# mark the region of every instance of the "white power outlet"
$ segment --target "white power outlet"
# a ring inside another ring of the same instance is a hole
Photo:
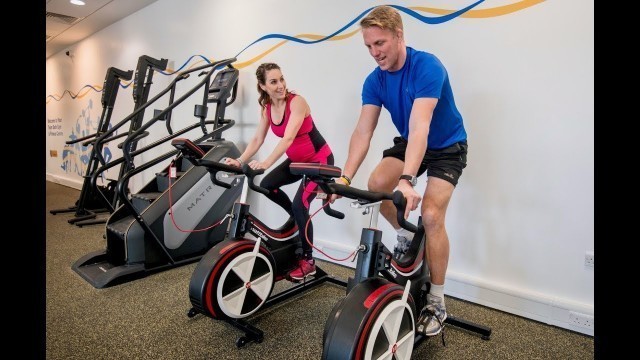
[[[594,252],[592,251],[587,251],[585,254],[585,258],[584,263],[586,267],[594,268]]]
[[[569,313],[569,323],[579,327],[591,329],[593,329],[594,325],[594,317],[590,315],[571,311]]]

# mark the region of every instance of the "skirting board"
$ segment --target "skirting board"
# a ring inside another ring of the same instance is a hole
[[[80,178],[75,177],[75,178],[64,177],[47,173],[46,176],[46,180],[55,183],[70,187],[79,190],[83,189],[82,188],[83,182],[82,184],[82,179]]]
[[[544,323],[591,336],[594,335],[593,319],[594,313],[593,305],[581,303],[565,299],[558,298],[526,290],[504,286],[482,279],[451,271],[447,272],[445,294],[453,297]],[[327,241],[316,238],[313,243],[319,250],[324,251],[332,257],[338,259],[344,259],[353,251],[354,247]],[[314,256],[319,259],[349,267],[355,268],[356,263],[349,260],[339,261],[332,260],[318,251],[314,251]],[[577,325],[575,318],[576,313],[589,319],[586,326]]]

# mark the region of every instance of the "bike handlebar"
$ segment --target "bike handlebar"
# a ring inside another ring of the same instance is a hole
[[[254,183],[254,179],[255,177],[264,173],[264,169],[255,170],[249,167],[248,164],[244,164],[241,168],[234,166],[229,165],[219,162],[212,161],[203,159],[196,159],[195,161],[197,165],[204,166],[211,170],[215,172],[220,171],[231,173],[238,175],[243,174],[247,177],[248,181],[248,186],[255,191],[259,192],[265,195],[269,195],[269,190],[266,189]]]
[[[397,190],[392,193],[376,192],[364,190],[333,182],[326,182],[325,179],[323,189],[329,194],[335,194],[356,200],[363,204],[376,202],[384,200],[391,200],[396,208],[397,210],[397,220],[400,226],[414,233],[418,230],[417,226],[407,221],[404,216],[406,205],[406,199],[401,191]],[[313,181],[319,181],[314,179]]]
[[[329,204],[326,203],[330,200],[324,198],[323,203],[323,209],[326,214],[333,217],[340,219],[344,219],[345,215],[341,212],[331,208]]]

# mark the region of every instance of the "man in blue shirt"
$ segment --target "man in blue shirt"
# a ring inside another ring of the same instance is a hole
[[[368,183],[368,188],[373,191],[390,192],[397,188],[407,199],[405,218],[422,202],[421,209],[422,219],[428,241],[425,257],[429,266],[431,283],[426,305],[418,319],[417,330],[427,336],[433,336],[440,333],[447,315],[444,300],[444,284],[449,255],[449,241],[445,226],[445,215],[449,202],[462,171],[466,167],[467,147],[467,136],[461,115],[456,107],[447,71],[438,58],[431,54],[408,47],[404,41],[402,20],[398,11],[388,6],[379,6],[360,21],[365,46],[378,65],[366,78],[362,91],[362,106],[359,119],[350,141],[348,158],[343,169],[344,176],[340,179],[344,184],[349,184],[367,155],[382,107],[388,110],[400,136],[394,138],[394,146],[383,151],[383,158],[371,174]],[[413,234],[399,226],[395,218],[396,210],[389,201],[383,201],[379,212],[394,226],[398,233],[397,251],[406,251]],[[427,171],[426,190],[422,196],[414,190],[418,177]]]

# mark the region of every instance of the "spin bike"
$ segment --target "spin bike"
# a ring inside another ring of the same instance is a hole
[[[317,184],[327,195],[336,194],[355,200],[353,207],[364,208],[364,214],[371,214],[371,226],[363,228],[359,248],[359,254],[354,278],[348,278],[347,296],[334,306],[325,324],[322,359],[410,359],[414,347],[425,339],[424,335],[416,333],[416,324],[420,310],[425,304],[430,285],[428,265],[423,261],[426,241],[421,217],[417,226],[404,220],[406,200],[400,190],[393,193],[371,192],[336,183],[333,179],[340,176],[341,170],[335,166],[318,164],[292,163],[290,167],[292,173],[306,176]],[[376,229],[380,203],[384,200],[391,200],[398,210],[397,219],[400,226],[414,233],[414,239],[406,251],[389,251],[382,242],[382,231]],[[448,315],[444,323],[477,333],[487,341],[492,329]],[[444,345],[444,333],[442,339]]]
[[[195,160],[195,165],[204,166],[215,176],[217,172],[227,173],[226,176],[246,176],[240,201],[234,204],[227,238],[213,247],[201,258],[192,275],[189,286],[189,295],[192,307],[187,314],[190,318],[200,313],[212,318],[225,321],[246,333],[237,339],[236,346],[241,347],[250,342],[262,343],[264,332],[243,320],[259,310],[276,304],[305,291],[327,282],[346,287],[346,282],[329,275],[316,264],[316,273],[311,280],[306,280],[276,294],[272,294],[275,282],[285,279],[288,272],[296,268],[298,254],[301,250],[301,240],[298,227],[291,217],[282,227],[275,229],[270,228],[249,212],[249,206],[246,202],[246,186],[263,194],[269,194],[267,190],[253,183],[255,176],[262,174],[265,170],[253,170],[246,164],[241,168],[214,161],[201,159]],[[246,233],[252,234],[257,240],[245,238]],[[183,146],[191,146],[187,143]]]

